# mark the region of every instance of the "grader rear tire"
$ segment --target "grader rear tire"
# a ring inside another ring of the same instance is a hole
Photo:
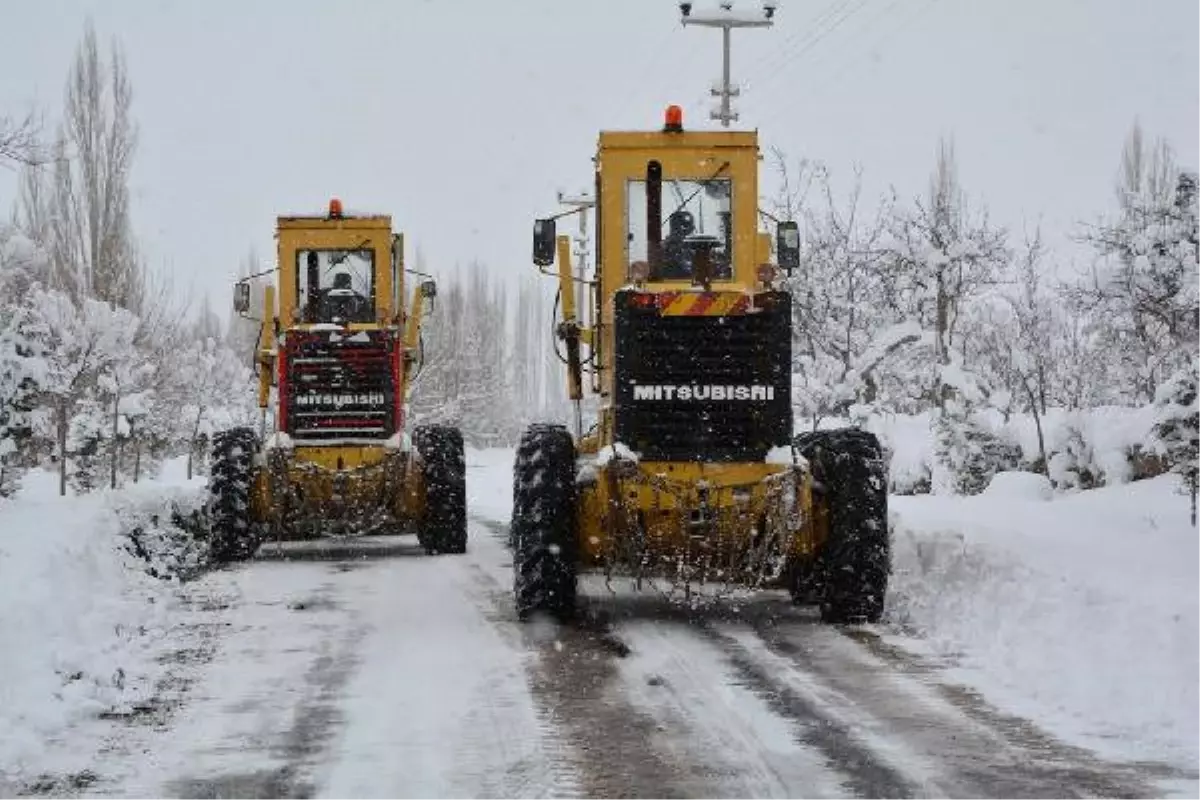
[[[253,459],[258,450],[258,437],[251,428],[239,427],[214,434],[213,440],[207,511],[210,524],[210,558],[214,563],[221,564],[248,559],[254,555],[261,543],[260,528],[250,517],[250,495],[253,483]]]
[[[514,507],[510,530],[513,541],[514,571],[514,592],[518,617],[523,620],[537,613],[546,613],[564,621],[574,616],[576,601],[576,520],[575,451],[573,438],[564,426],[537,424],[529,428],[523,436],[514,465]]]
[[[795,439],[795,446],[810,463],[828,509],[829,535],[815,566],[820,572],[814,583],[821,593],[820,606],[822,621],[833,624],[877,623],[882,617],[890,568],[890,550],[887,503],[887,475],[881,447],[874,434],[857,428],[803,433]]]
[[[464,443],[461,432],[453,427],[437,425],[416,427],[413,434],[413,443],[423,460],[426,504],[423,518],[418,527],[418,541],[428,554],[465,554],[467,547],[467,528]]]

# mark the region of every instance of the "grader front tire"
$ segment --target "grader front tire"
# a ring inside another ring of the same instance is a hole
[[[524,620],[537,613],[547,613],[563,621],[574,615],[576,603],[576,516],[575,456],[574,441],[565,427],[557,425],[534,425],[523,436],[514,466],[514,506],[511,524],[514,564],[514,591],[518,616]]]
[[[887,478],[882,449],[874,434],[857,428],[803,433],[795,439],[796,448],[811,463],[828,511],[828,538],[817,561],[813,585],[821,594],[820,606],[822,621],[833,624],[877,623],[883,613],[890,567],[890,548],[887,505]]]
[[[424,515],[418,527],[418,541],[428,554],[463,554],[467,548],[467,527],[464,442],[461,432],[451,426],[431,425],[417,427],[413,434],[413,442],[423,462],[425,490],[425,504]]]

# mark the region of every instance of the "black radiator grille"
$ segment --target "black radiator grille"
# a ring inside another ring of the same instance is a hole
[[[616,295],[615,324],[616,351],[615,372],[616,384],[615,431],[617,439],[649,460],[725,462],[761,461],[772,446],[788,444],[792,426],[790,387],[791,338],[790,333],[790,295],[780,292],[759,294],[755,299],[756,311],[718,316],[662,316],[657,303],[643,304],[646,295],[628,290]]]
[[[287,432],[297,441],[339,439],[386,439],[396,430],[394,349],[398,344],[393,333],[389,331],[332,332],[322,331],[288,331],[286,339],[287,377],[286,386]]]

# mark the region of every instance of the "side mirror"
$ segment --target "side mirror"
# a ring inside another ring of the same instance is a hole
[[[250,306],[251,292],[249,283],[245,281],[240,281],[235,285],[234,296],[234,308],[237,313],[241,315],[248,313]]]
[[[554,263],[556,247],[556,224],[554,219],[542,219],[535,221],[533,243],[533,263],[540,267],[550,266]]]
[[[423,298],[430,299],[435,298],[437,294],[436,282],[432,280],[426,280],[421,282],[419,289]]]
[[[777,240],[776,247],[779,266],[788,274],[800,266],[800,238],[798,224],[794,221],[781,221],[777,227]]]

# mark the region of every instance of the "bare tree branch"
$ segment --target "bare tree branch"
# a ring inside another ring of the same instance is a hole
[[[10,169],[15,166],[37,167],[49,163],[52,159],[52,154],[42,141],[40,120],[32,111],[22,119],[0,115],[0,164]]]

